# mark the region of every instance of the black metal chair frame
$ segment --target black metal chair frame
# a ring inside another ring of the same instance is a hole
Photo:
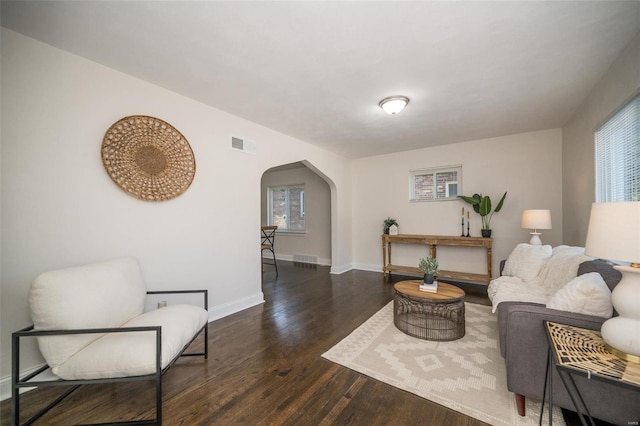
[[[273,227],[267,227],[267,229],[264,227],[261,228],[262,236],[261,248],[262,267],[266,264],[275,266],[276,276],[278,276],[278,271],[275,252],[274,249],[275,238],[277,226]],[[273,259],[273,264],[265,262],[265,259],[262,255],[263,250],[268,250],[272,253]]]
[[[116,328],[82,329],[64,330],[34,330],[33,325],[12,333],[12,415],[11,422],[12,426],[20,426],[20,388],[34,387],[73,386],[22,424],[29,425],[33,423],[75,391],[82,385],[134,381],[154,381],[156,390],[156,415],[155,419],[116,422],[107,424],[132,425],[162,425],[162,377],[176,361],[181,356],[204,356],[204,359],[208,359],[208,323],[202,327],[165,368],[161,368],[162,326],[151,326]],[[154,332],[156,337],[156,346],[155,359],[156,367],[155,372],[147,375],[111,378],[78,380],[40,380],[34,379],[39,375],[51,367],[46,365],[20,379],[20,339],[24,337],[31,337],[78,334],[115,333],[140,332]],[[170,291],[148,291],[147,295],[160,294],[170,294],[203,293],[203,308],[208,311],[208,290],[172,290]],[[204,331],[204,351],[195,353],[183,353],[191,344]]]

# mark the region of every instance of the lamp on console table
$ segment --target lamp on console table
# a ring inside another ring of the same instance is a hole
[[[522,211],[521,228],[526,229],[533,229],[533,232],[530,233],[531,237],[529,244],[534,245],[543,245],[540,237],[541,233],[537,229],[552,229],[550,211],[545,209],[531,209]]]
[[[622,262],[629,262],[630,266],[617,265],[613,267],[621,272],[622,278],[612,292],[612,303],[619,315],[609,319],[602,325],[601,334],[603,339],[617,356],[636,362],[640,362],[640,262],[640,214],[640,202],[615,202],[611,203],[593,203],[590,218],[585,248],[585,254],[595,257]]]

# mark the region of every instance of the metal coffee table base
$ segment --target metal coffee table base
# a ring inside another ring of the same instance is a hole
[[[465,335],[465,308],[463,299],[439,300],[420,298],[414,298],[410,296],[396,291],[394,299],[394,324],[398,329],[411,336],[425,340],[440,341],[449,341],[461,338]]]

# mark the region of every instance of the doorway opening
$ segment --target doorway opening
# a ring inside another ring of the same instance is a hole
[[[323,266],[330,266],[332,261],[332,193],[334,187],[331,181],[306,161],[302,161],[269,168],[263,174],[261,180],[261,226],[278,226],[275,239],[275,254],[276,262],[280,260],[293,262],[297,265],[306,267]],[[275,272],[275,268],[265,268],[263,274]],[[264,257],[271,254],[265,252]]]

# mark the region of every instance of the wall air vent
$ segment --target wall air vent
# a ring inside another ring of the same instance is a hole
[[[256,153],[256,146],[255,142],[245,139],[233,136],[231,138],[231,145],[232,149],[240,151],[247,153],[254,154]]]
[[[308,255],[294,254],[293,257],[293,262],[300,263],[302,263],[317,264],[318,262],[317,256],[312,255]]]

